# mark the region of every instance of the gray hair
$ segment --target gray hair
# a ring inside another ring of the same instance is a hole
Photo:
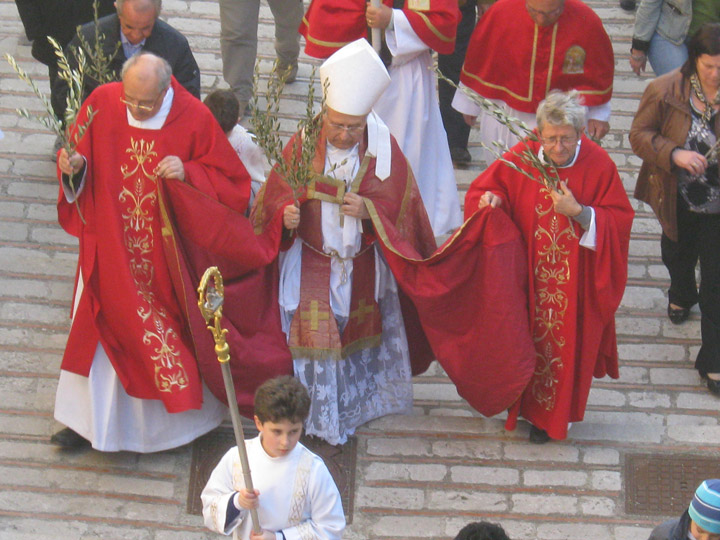
[[[139,3],[144,4],[151,3],[154,8],[156,13],[156,17],[159,17],[162,7],[162,0],[116,0],[116,9],[118,14],[121,14],[122,8],[126,1],[132,4],[135,3]]]
[[[536,119],[538,128],[541,132],[545,125],[561,126],[570,125],[574,127],[578,132],[585,127],[587,110],[581,103],[581,94],[576,90],[571,90],[567,92],[562,92],[558,90],[553,90],[547,95],[546,99],[539,104],[536,115]]]
[[[165,59],[147,51],[141,51],[126,60],[122,67],[121,73],[121,77],[124,81],[127,72],[143,58],[148,57],[154,58],[158,60],[155,73],[158,78],[158,86],[159,92],[166,90],[170,85],[172,73],[172,69],[169,63]]]

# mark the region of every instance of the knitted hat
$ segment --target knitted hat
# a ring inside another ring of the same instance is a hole
[[[688,510],[690,516],[695,523],[703,529],[711,533],[720,534],[720,479],[710,479],[703,482],[697,489]]]
[[[321,66],[319,70],[323,86],[328,82],[326,93],[326,105],[335,111],[349,115],[362,116],[368,115],[374,104],[390,83],[390,77],[380,58],[366,39],[361,38],[344,46],[329,57]]]

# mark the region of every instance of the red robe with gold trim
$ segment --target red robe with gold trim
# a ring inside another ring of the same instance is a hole
[[[574,166],[557,169],[561,179],[565,180],[578,202],[595,209],[596,231],[596,251],[582,247],[578,243],[584,232],[577,222],[554,212],[551,199],[546,189],[498,160],[472,183],[465,200],[466,217],[472,216],[484,191],[494,192],[503,202],[495,212],[505,211],[521,232],[527,245],[530,323],[536,351],[535,371],[523,395],[510,412],[507,428],[514,429],[518,413],[557,440],[567,437],[568,422],[582,421],[593,376],[619,378],[614,316],[622,298],[627,276],[628,250],[633,211],[615,165],[604,150],[583,135],[580,153]],[[523,143],[519,143],[504,156],[527,171],[527,166],[510,153],[523,151]],[[538,142],[530,142],[531,149],[537,153]]]
[[[579,0],[566,0],[562,14],[554,25],[542,27],[536,25],[526,10],[525,0],[499,0],[480,19],[472,35],[461,74],[460,81],[485,98],[501,100],[514,109],[532,114],[551,89],[565,90],[576,89],[583,95],[585,106],[598,106],[611,100],[614,69],[614,57],[611,42],[599,18],[592,9]]]
[[[368,35],[368,29],[365,18],[366,6],[365,0],[313,0],[301,22],[299,30],[306,40],[305,52],[310,56],[318,58],[326,58],[346,44]],[[454,50],[457,25],[460,19],[460,14],[456,0],[406,0],[402,9],[414,31],[427,46],[441,54],[450,54]],[[393,7],[393,0],[382,0],[385,5]]]
[[[172,280],[173,266],[178,264],[177,252],[166,253],[166,240],[173,235],[158,186],[163,181],[154,174],[157,163],[168,154],[178,156],[184,163],[187,183],[203,194],[231,208],[243,211],[248,203],[250,178],[210,112],[173,79],[174,100],[164,126],[159,130],[145,130],[128,125],[121,82],[99,87],[85,102],[78,119],[83,122],[90,107],[97,113],[77,149],[87,160],[85,185],[77,200],[86,223],[82,223],[75,205],[67,202],[61,189],[58,205],[59,222],[67,232],[80,238],[79,268],[83,281],[83,291],[79,299],[61,368],[82,375],[88,375],[97,343],[101,343],[128,394],[142,399],[161,399],[169,413],[201,408],[202,390],[193,343],[187,325],[187,299],[177,296]],[[193,215],[177,215],[176,219],[193,222]]]

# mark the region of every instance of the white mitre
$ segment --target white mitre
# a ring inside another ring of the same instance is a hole
[[[331,55],[319,68],[321,83],[325,91],[325,103],[327,107],[344,114],[356,116],[367,116],[368,138],[367,152],[376,158],[375,175],[383,181],[389,176],[391,164],[391,150],[389,129],[372,110],[374,104],[390,83],[390,77],[380,58],[366,39],[362,38],[346,45]]]

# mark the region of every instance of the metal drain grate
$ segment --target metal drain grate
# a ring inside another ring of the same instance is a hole
[[[720,460],[696,455],[681,455],[663,456],[639,454],[625,456],[625,493],[626,504],[625,509],[627,514],[679,516],[686,510],[698,485],[704,480],[710,478],[720,478]]]
[[[202,506],[200,495],[212,471],[226,451],[236,444],[232,428],[221,427],[198,439],[193,443],[191,467],[187,503],[187,513],[202,515]],[[347,443],[341,446],[332,446],[322,440],[315,437],[307,437],[303,435],[301,442],[314,453],[323,458],[340,492],[347,523],[352,523],[354,486],[357,445],[356,437],[350,437]],[[257,430],[253,424],[243,422],[243,430],[247,439],[257,436]]]

